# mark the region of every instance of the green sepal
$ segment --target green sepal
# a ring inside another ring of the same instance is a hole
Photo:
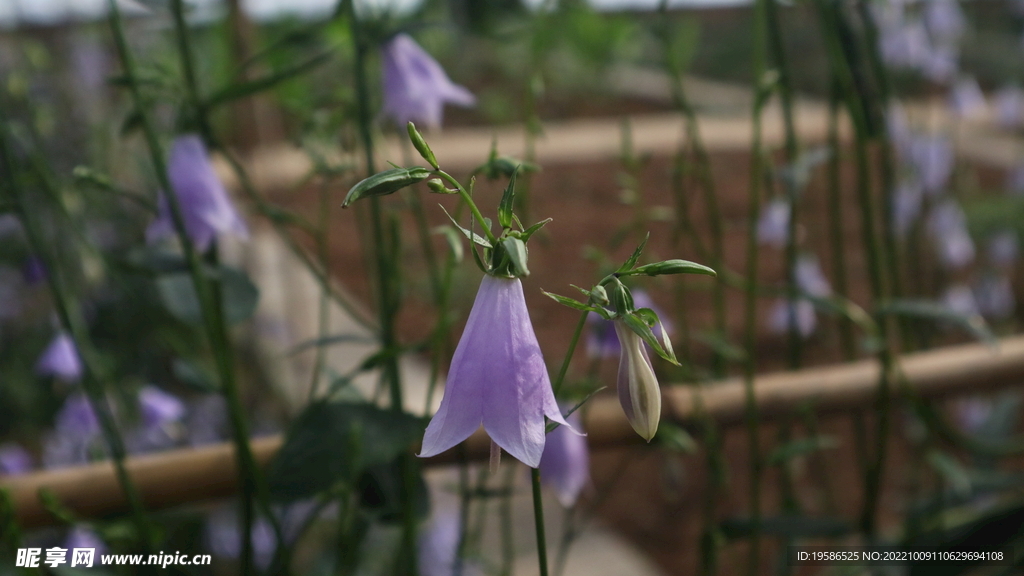
[[[436,171],[440,168],[433,152],[415,126],[411,121],[407,123],[407,130],[410,140],[414,147],[424,160],[428,162]]]
[[[628,272],[635,266],[641,255],[649,239],[650,234],[648,233],[640,244],[626,262],[615,272],[619,274]]]
[[[580,302],[570,298],[548,292],[542,290],[542,293],[559,303],[568,307],[581,311],[594,312],[606,319],[610,319],[609,314],[604,310],[598,307],[591,306],[587,304]]]
[[[510,229],[513,221],[513,208],[515,193],[515,186],[518,170],[518,165],[513,171],[510,177],[509,182],[503,193],[499,206],[498,213],[498,221],[500,226],[504,229]]]
[[[507,237],[501,240],[501,244],[509,258],[513,269],[512,272],[515,277],[522,277],[530,275],[527,265],[528,255],[526,245],[522,240],[512,237]]]
[[[540,230],[542,228],[548,223],[552,221],[552,218],[548,218],[534,224],[528,228],[522,231],[511,231],[509,235],[519,238],[525,242],[529,241],[533,234]],[[513,218],[518,220],[513,214]]]
[[[631,330],[643,339],[653,351],[666,360],[677,366],[680,365],[670,346],[667,350],[657,338],[643,316],[634,312],[618,315]]]
[[[342,204],[343,209],[353,202],[364,197],[387,195],[427,179],[432,175],[431,171],[421,167],[414,167],[410,168],[395,168],[375,174],[361,181],[351,188]]]
[[[469,239],[475,243],[486,248],[493,248],[493,245],[485,238],[459,225],[455,219],[441,206],[442,210],[455,226]]]
[[[673,259],[660,262],[648,264],[620,273],[622,275],[635,275],[644,274],[649,276],[653,276],[677,274],[698,274],[712,276],[717,276],[716,271],[709,267],[689,261],[678,259]]]

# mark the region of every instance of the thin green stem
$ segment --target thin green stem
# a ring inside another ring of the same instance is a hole
[[[543,506],[540,479],[540,471],[534,467],[531,471],[531,479],[533,499],[533,504],[535,520],[535,528],[537,539],[537,545],[539,568],[539,572],[540,576],[548,576],[548,572],[547,549],[545,531]]]
[[[489,227],[486,220],[468,192],[457,180],[445,171],[439,169],[434,172],[441,177],[451,185],[455,186],[460,196],[469,207],[474,217],[485,233],[487,239],[492,245],[497,243],[497,239]]]
[[[557,397],[565,378],[572,358],[585,325],[589,312],[585,311],[582,313],[571,338],[568,350],[553,385],[553,392]]]

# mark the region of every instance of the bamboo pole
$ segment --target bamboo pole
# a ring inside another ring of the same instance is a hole
[[[932,398],[974,393],[1024,382],[1024,336],[1001,340],[998,346],[962,345],[904,356],[899,363],[909,385],[919,396]],[[182,449],[130,458],[126,465],[149,510],[226,497],[238,490],[233,448],[228,442],[195,449]],[[872,405],[880,369],[873,359],[846,364],[763,375],[756,379],[756,396],[763,419],[774,419],[812,404],[819,413],[836,413]],[[0,479],[0,488],[9,492],[19,523],[26,528],[53,524],[57,521],[43,506],[38,496],[41,489],[50,490],[65,507],[84,518],[108,516],[126,511],[127,505],[109,462]],[[641,442],[623,415],[616,398],[610,394],[592,399],[584,424],[592,449]],[[722,425],[740,424],[744,413],[743,382],[732,378],[705,388],[703,395],[704,409]],[[664,388],[665,417],[686,427],[694,423],[696,389],[682,386]],[[283,438],[278,436],[252,440],[253,453],[259,465],[266,465],[281,446]],[[489,458],[490,441],[480,429],[466,441],[466,456],[477,461]],[[455,463],[455,450],[424,460],[427,466]]]

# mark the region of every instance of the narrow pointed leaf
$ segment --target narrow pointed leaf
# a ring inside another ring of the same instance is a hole
[[[608,315],[598,308],[582,303],[570,298],[544,291],[541,292],[559,303],[566,306],[578,310],[598,313],[604,317]]]
[[[689,261],[677,259],[673,259],[655,263],[647,264],[622,273],[624,275],[635,275],[644,274],[651,276],[679,274],[696,274],[712,276],[717,276],[716,271],[709,267]]]
[[[493,248],[492,244],[485,238],[468,229],[465,228],[458,224],[452,216],[441,206],[442,209],[456,228],[457,228],[469,239],[475,243],[486,248]]]
[[[341,206],[346,207],[355,201],[364,197],[387,195],[427,179],[432,175],[431,171],[421,167],[395,168],[375,174],[361,181],[351,188]]]
[[[504,191],[499,205],[498,214],[499,225],[504,229],[510,229],[513,221],[513,207],[515,195],[515,187],[518,171],[518,165],[513,171],[508,184]]]
[[[663,358],[675,365],[680,365],[674,354],[664,348],[651,329],[644,318],[634,312],[631,312],[620,316],[629,328],[635,333],[642,338],[647,345],[656,353]]]
[[[640,244],[626,262],[616,271],[621,274],[630,271],[635,266],[639,259],[649,239],[650,234],[648,233]]]

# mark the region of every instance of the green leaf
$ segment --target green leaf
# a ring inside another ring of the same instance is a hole
[[[836,438],[829,436],[817,436],[813,437],[801,438],[791,441],[778,447],[770,453],[766,461],[767,465],[782,465],[796,458],[808,455],[818,451],[835,448],[839,446],[839,442]]]
[[[685,260],[673,259],[641,266],[619,274],[624,275],[635,275],[644,274],[651,276],[679,274],[698,274],[712,276],[717,276],[716,271],[709,267]]]
[[[213,94],[206,100],[206,107],[211,109],[238,99],[247,97],[272,88],[284,82],[292,79],[326,62],[330,58],[330,53],[323,53],[288,69],[253,80],[226,86]]]
[[[932,300],[916,299],[893,299],[882,304],[875,310],[878,316],[892,315],[941,322],[948,322],[959,326],[974,336],[978,340],[990,345],[996,345],[997,341],[984,319],[978,314],[965,315],[955,312],[943,304]]]
[[[250,318],[255,311],[259,300],[259,290],[243,272],[229,267],[221,267],[211,273],[219,276],[220,281],[222,306],[226,320],[231,326]],[[173,316],[183,322],[196,325],[203,323],[202,308],[196,293],[192,277],[190,273],[172,273],[159,276],[156,281],[158,292],[164,305]]]
[[[511,237],[507,237],[501,240],[501,244],[508,255],[513,266],[515,275],[518,277],[529,276],[529,271],[527,265],[528,258],[526,245],[522,240]]]
[[[513,209],[515,194],[515,187],[518,171],[518,165],[512,173],[508,184],[503,193],[498,210],[498,220],[499,224],[503,229],[507,229],[511,228],[513,220]]]
[[[607,313],[600,309],[575,300],[570,298],[544,291],[541,292],[559,303],[568,307],[581,311],[586,311],[598,313],[607,319]]]
[[[451,215],[441,206],[442,211],[446,214],[454,226],[460,230],[466,237],[475,243],[486,248],[493,248],[492,244],[485,238],[459,225]]]
[[[423,420],[409,414],[386,410],[370,404],[362,404],[319,401],[308,406],[291,426],[284,444],[270,465],[269,482],[272,496],[283,501],[293,501],[316,495],[340,483],[352,486],[363,472],[374,466],[387,464],[406,451],[421,437],[424,429]]]
[[[388,195],[404,188],[420,182],[428,178],[432,175],[431,171],[421,167],[414,167],[410,168],[393,168],[373,175],[361,181],[351,188],[341,206],[346,207],[355,201],[365,197]]]
[[[641,255],[649,239],[650,234],[648,232],[644,239],[622,266],[615,272],[622,274],[631,270],[635,266]]]
[[[521,232],[513,232],[512,234],[526,242],[532,237],[532,235],[541,229],[548,223],[552,221],[552,218],[548,218],[538,222]]]

